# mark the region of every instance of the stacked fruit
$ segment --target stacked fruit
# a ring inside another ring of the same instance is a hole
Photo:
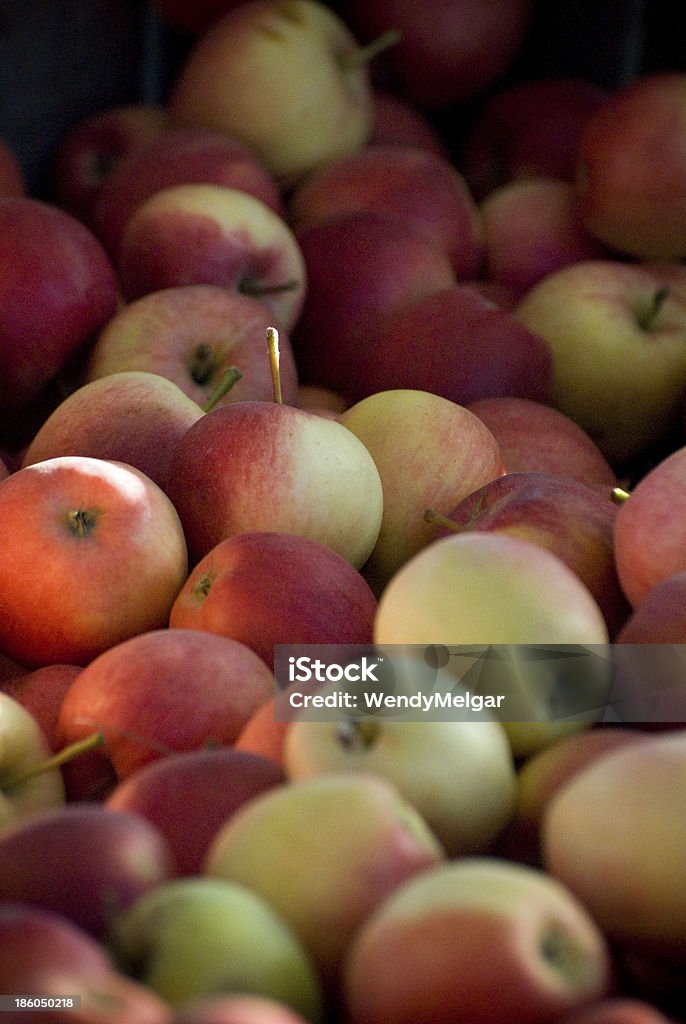
[[[680,648],[686,629],[686,529],[679,513],[686,489],[686,73],[647,73],[609,90],[577,78],[506,83],[535,14],[531,0],[479,3],[157,0],[159,14],[194,38],[165,106],[111,107],[77,123],[56,154],[51,198],[30,195],[17,154],[0,147],[0,999],[5,1020],[162,1024],[656,1024],[686,1019],[686,710]],[[460,715],[359,711],[360,691],[306,656],[282,678],[279,649],[394,651],[395,692],[442,694]],[[574,673],[561,653],[590,651]],[[454,113],[455,133],[438,131]]]

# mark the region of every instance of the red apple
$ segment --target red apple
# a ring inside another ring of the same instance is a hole
[[[204,630],[238,640],[251,648],[272,668],[275,644],[370,644],[377,600],[364,577],[347,559],[327,545],[303,536],[286,533],[246,531],[222,540],[196,564],[172,606],[168,624],[173,628]]]
[[[561,1019],[560,1024],[675,1024],[658,1007],[642,999],[629,996],[616,996],[602,999],[583,1009],[574,1012]]]
[[[60,206],[92,227],[92,214],[95,201],[103,183],[121,161],[129,154],[146,146],[168,128],[168,113],[163,106],[142,102],[110,106],[79,118],[59,141],[52,168],[52,190],[54,199]]]
[[[678,70],[646,73],[620,87],[587,119],[580,137],[576,183],[579,215],[587,230],[613,249],[639,258],[655,260],[679,260],[686,255],[686,153],[683,141],[686,130],[686,71]]]
[[[0,387],[0,403],[8,410],[21,409],[37,398],[75,352],[89,341],[115,311],[118,293],[116,277],[111,262],[100,242],[79,220],[51,204],[28,197],[0,197],[0,256],[4,270],[0,287],[0,361],[3,371]]]
[[[235,367],[242,375],[216,403],[221,404],[244,400],[268,400],[273,397],[273,380],[265,337],[267,329],[273,322],[271,311],[260,299],[237,293],[221,286],[199,284],[165,288],[123,305],[106,324],[91,347],[85,369],[85,380],[93,380],[121,371],[145,371],[159,374],[173,382],[194,402],[203,407],[215,397],[226,372]],[[282,329],[279,333],[281,391],[284,402],[296,404],[298,392],[297,369],[288,333]]]
[[[255,709],[274,694],[274,674],[248,646],[226,637],[190,629],[161,629],[148,632],[111,647],[83,669],[71,685],[63,701],[57,729],[61,744],[71,743],[97,731],[104,734],[105,746],[91,751],[91,764],[108,759],[120,781],[150,762],[170,753],[194,750],[214,744],[231,744]],[[70,766],[75,773],[83,770],[79,761]]]
[[[7,693],[20,703],[31,713],[43,732],[50,748],[57,753],[61,745],[57,737],[56,727],[62,702],[72,682],[81,670],[81,666],[65,664],[54,664],[44,666],[24,673],[11,679],[0,682],[0,691]]]
[[[288,217],[296,232],[301,232],[310,225],[341,214],[365,210],[377,211],[399,217],[409,224],[417,226],[449,254],[456,277],[461,280],[476,278],[481,271],[485,255],[483,225],[479,210],[464,180],[448,158],[411,145],[369,144],[360,151],[333,159],[323,167],[309,174],[291,193],[288,200]]]
[[[213,284],[262,299],[278,326],[288,331],[299,317],[306,291],[306,268],[300,246],[285,220],[259,199],[238,189],[216,184],[191,183],[172,186],[160,190],[141,203],[127,221],[118,254],[117,263],[123,296],[129,301],[159,289],[192,284]]]
[[[31,668],[59,662],[82,665],[122,639],[166,623],[171,605],[187,576],[187,548],[179,518],[169,498],[152,480],[131,466],[101,459],[65,456],[28,466],[11,475],[0,487],[0,650]]]
[[[132,151],[122,158],[102,183],[93,207],[92,228],[115,259],[119,249],[125,226],[135,208],[144,200],[163,188],[186,183],[212,183],[244,191],[256,197],[280,215],[284,213],[281,194],[272,176],[247,147],[224,132],[197,127],[176,128],[170,127],[147,144]]]
[[[0,136],[0,196],[12,196],[19,197],[28,195],[28,188],[23,169],[17,153],[14,148],[6,138]]]
[[[416,146],[442,157],[450,156],[448,146],[438,129],[425,111],[395,94],[375,85],[372,92],[373,122],[368,144],[396,144]]]
[[[281,705],[281,693],[274,695],[252,714],[245,724],[235,742],[236,749],[252,753],[271,760],[282,768],[283,766],[284,739],[290,722],[286,717],[280,717],[278,712]]]
[[[640,599],[627,618],[616,638],[616,643],[631,644],[686,644],[686,568],[666,576],[653,585]]]

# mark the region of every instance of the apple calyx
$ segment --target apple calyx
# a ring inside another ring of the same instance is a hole
[[[354,71],[365,65],[367,65],[381,53],[395,45],[402,39],[402,32],[395,27],[387,30],[370,42],[352,49],[347,50],[339,55],[339,66],[344,73]]]
[[[345,719],[338,724],[336,730],[336,736],[341,746],[349,750],[368,750],[374,746],[381,732],[381,725],[376,719],[368,718],[363,720],[355,719]]]
[[[79,537],[88,537],[93,530],[101,514],[98,510],[79,506],[79,508],[70,510],[67,514],[67,523],[69,531],[73,534]]]
[[[424,520],[428,523],[448,529],[455,533],[461,533],[465,532],[466,528],[443,514],[432,508],[427,508],[424,513]]]
[[[254,279],[246,278],[239,283],[238,288],[239,293],[250,297],[259,298],[274,294],[279,294],[288,291],[294,291],[299,287],[300,283],[297,279],[290,279],[281,283],[270,285],[264,285],[258,284]]]
[[[546,925],[539,939],[539,951],[544,961],[554,972],[562,977],[573,986],[584,980],[589,972],[589,961],[588,954],[570,933],[563,923],[551,919]]]
[[[3,791],[9,791],[22,785],[33,778],[52,770],[59,768],[75,759],[82,754],[103,745],[106,739],[102,732],[95,732],[82,739],[75,741],[65,746],[50,757],[15,776],[3,785]]]
[[[643,308],[637,310],[637,325],[644,331],[649,332],[655,329],[657,319],[669,294],[669,288],[666,286],[660,286],[655,291],[649,303]]]
[[[277,329],[273,327],[267,327],[266,334],[269,360],[272,379],[273,391],[273,396],[275,404],[283,404],[280,370],[280,360],[279,333]]]
[[[241,370],[234,366],[230,366],[224,373],[218,385],[206,401],[201,406],[202,411],[206,413],[212,410],[229,391],[242,376]]]

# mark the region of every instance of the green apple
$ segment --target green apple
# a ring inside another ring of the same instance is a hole
[[[32,714],[16,699],[0,689],[0,828],[30,811],[65,804],[65,793],[61,773],[58,767],[43,769],[52,753],[48,740]]]

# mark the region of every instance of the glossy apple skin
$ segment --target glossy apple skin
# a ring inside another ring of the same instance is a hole
[[[116,786],[106,799],[106,806],[143,815],[163,834],[169,845],[178,875],[196,875],[200,873],[209,845],[219,829],[241,805],[255,796],[285,781],[284,773],[272,760],[227,746],[196,749],[163,757],[141,767]]]
[[[245,531],[221,541],[195,565],[172,606],[169,619],[169,627],[203,630],[234,638],[252,648],[268,666],[273,667],[275,644],[370,644],[377,603],[373,592],[362,574],[343,556],[328,546],[303,536],[265,531]]]
[[[114,268],[103,246],[85,225],[53,204],[23,196],[0,198],[0,255],[4,269],[0,291],[0,360],[3,366],[0,401],[9,410],[21,409],[36,399],[69,358],[97,332],[117,308],[118,285]]]
[[[358,568],[365,562],[375,544],[381,521],[383,500],[380,475],[366,446],[339,421],[275,402],[241,402],[213,409],[188,430],[178,447],[170,476],[169,493],[180,515],[194,565],[224,538],[245,531],[291,532],[327,544]]]
[[[176,445],[187,429],[203,414],[202,409],[173,382],[156,373],[135,370],[117,372],[82,385],[62,400],[37,431],[23,455],[22,466],[29,466],[55,457],[74,456],[111,460],[133,466],[164,490],[168,478],[170,462]]]
[[[504,1024],[509,1021],[544,1022],[563,1019],[563,1015],[608,994],[610,983],[610,955],[604,936],[584,907],[568,890],[542,871],[488,857],[465,857],[428,869],[396,889],[379,909],[368,917],[353,941],[344,966],[346,1018],[353,1024],[380,1024],[392,1020],[400,1024],[467,1024],[476,1020],[488,1024]]]
[[[239,294],[221,286],[197,284],[171,287],[150,293],[120,307],[98,335],[89,351],[83,375],[88,382],[112,373],[137,370],[160,374],[172,381],[193,401],[202,407],[214,397],[226,371],[235,366],[242,375],[217,404],[245,400],[271,400],[274,390],[266,339],[267,328],[274,325],[271,310],[258,298]],[[279,370],[283,402],[296,405],[298,390],[297,370],[288,332],[279,328]]]
[[[166,623],[171,605],[187,575],[187,551],[181,523],[169,498],[152,480],[131,466],[106,460],[64,456],[26,467],[12,474],[0,487],[0,520],[2,524],[0,583],[0,649],[31,668],[58,662],[83,665],[116,642]]]
[[[620,88],[587,121],[580,136],[576,183],[579,217],[589,231],[615,250],[641,259],[678,260],[686,256],[686,232],[683,227],[686,214],[686,189],[683,184],[686,168],[683,139],[686,128],[686,73],[679,70],[644,74]]]
[[[199,631],[159,629],[147,632],[108,649],[90,663],[73,682],[62,703],[57,731],[62,743],[71,743],[96,730],[105,733],[105,747],[92,751],[91,762],[106,759],[111,763],[120,780],[133,774],[138,768],[168,753],[199,749],[212,743],[231,744],[252,712],[275,692],[273,673],[253,651],[236,641]],[[73,771],[81,771],[79,763],[74,762]]]
[[[170,186],[195,182],[216,184],[245,191],[262,201],[279,215],[283,214],[284,208],[279,188],[269,172],[243,144],[222,132],[196,127],[171,127],[150,141],[145,147],[137,148],[121,159],[102,183],[93,207],[92,224],[94,231],[115,259],[126,223],[136,207],[155,192]]]
[[[3,829],[0,835],[0,847],[3,869],[0,879],[0,901],[16,900],[62,914],[81,928],[100,939],[105,938],[114,913],[129,905],[141,895],[173,875],[175,868],[166,840],[153,824],[137,814],[106,808],[97,803],[83,804],[76,803],[53,809],[42,810]]]

